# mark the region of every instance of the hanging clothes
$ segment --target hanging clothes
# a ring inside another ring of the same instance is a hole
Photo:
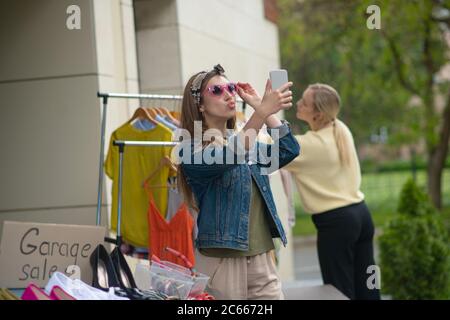
[[[173,181],[169,184],[168,189],[168,202],[167,211],[165,217],[166,221],[170,221],[175,215],[178,211],[178,210],[183,203],[183,199],[182,195],[176,187],[170,187],[170,185],[175,185],[175,177],[171,178],[168,179],[173,179]]]
[[[175,119],[176,118],[171,118],[168,116],[166,116],[165,119],[169,122],[176,126],[178,128],[180,127],[180,123],[179,120]]]
[[[156,187],[153,192],[149,192],[149,198],[148,221],[150,233],[149,240],[149,249],[150,255],[155,255],[162,260],[169,261],[184,266],[186,266],[182,259],[165,250],[167,246],[181,253],[195,266],[194,248],[192,235],[194,224],[194,220],[191,216],[186,204],[183,202],[175,214],[170,221],[166,221],[160,212],[161,212],[156,205],[153,196],[156,191]]]
[[[181,116],[181,113],[177,111],[170,111],[170,113],[175,119],[180,120]]]
[[[122,210],[121,235],[125,242],[137,247],[147,247],[149,231],[147,218],[148,202],[148,197],[145,191],[142,187],[143,182],[154,169],[158,167],[161,158],[165,156],[170,156],[171,151],[171,147],[156,146],[151,148],[143,147],[127,147],[124,153],[123,170],[122,195]],[[171,141],[172,133],[169,129],[158,123],[154,124],[152,129],[144,131],[136,128],[129,121],[115,131],[111,135],[107,157],[105,163],[105,172],[113,181],[111,221],[111,228],[117,231],[117,209],[119,156],[118,147],[112,145],[114,140],[157,141]],[[157,208],[162,212],[166,212],[167,208],[167,190],[160,189],[154,191],[154,196]],[[162,168],[154,178],[154,182],[160,184],[165,184],[169,176],[169,168]]]
[[[144,131],[146,131],[154,129],[156,125],[146,119],[137,119],[135,120],[137,121],[133,122],[133,126],[137,129]]]
[[[166,221],[170,221],[173,218],[184,201],[183,197],[177,188],[170,187],[168,190],[168,207],[166,215]],[[194,243],[198,233],[197,218],[198,214],[192,208],[188,211],[193,219],[193,227],[192,238]],[[176,184],[176,177],[170,177],[169,180],[173,179],[171,184],[173,185]]]
[[[165,127],[173,132],[179,128],[166,117],[162,117],[161,115],[156,115],[155,120]],[[155,126],[154,124],[146,119],[139,119],[132,125],[136,128],[142,130],[150,130],[154,128]]]
[[[174,131],[179,128],[171,122],[169,121],[164,117],[160,115],[157,115],[155,119],[155,120],[159,122],[170,129],[170,130]]]
[[[283,186],[283,189],[285,193],[287,202],[288,220],[288,226],[291,228],[295,226],[296,220],[295,206],[294,201],[293,192],[293,188],[295,188],[292,182],[293,181],[293,177],[291,176],[291,172],[288,171],[284,169],[279,170]]]

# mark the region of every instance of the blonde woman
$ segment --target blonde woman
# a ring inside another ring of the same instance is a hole
[[[340,97],[335,89],[325,84],[313,84],[306,89],[302,97],[297,103],[297,118],[308,123],[310,129],[306,134],[295,136],[302,147],[302,153],[285,167],[294,177],[303,207],[307,213],[312,214],[312,219],[318,232],[317,244],[320,267],[324,283],[333,285],[350,299],[380,299],[379,289],[369,289],[367,283],[368,278],[367,267],[375,265],[373,250],[374,227],[370,213],[364,201],[364,195],[360,190],[361,178],[360,167],[352,135],[347,126],[337,118],[340,108]]]

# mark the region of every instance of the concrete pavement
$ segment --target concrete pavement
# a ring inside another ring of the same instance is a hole
[[[285,293],[286,299],[337,300],[345,299],[347,298],[332,286],[324,285],[321,276],[316,244],[316,236],[302,237],[298,237],[294,238],[294,259],[295,281],[283,283],[283,290]],[[379,251],[375,241],[375,261],[377,264],[379,257]],[[384,297],[383,295],[382,299],[389,299],[389,297]]]
[[[293,242],[294,246],[294,261],[295,277],[296,281],[300,281],[306,285],[309,284],[314,285],[323,284],[321,276],[317,252],[316,241],[316,236],[300,237],[295,237]],[[379,249],[375,241],[375,246],[374,250],[375,256],[375,261],[378,265],[379,257]]]

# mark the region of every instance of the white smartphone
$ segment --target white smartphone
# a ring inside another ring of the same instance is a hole
[[[288,82],[288,75],[287,70],[283,69],[278,69],[280,70],[274,70],[269,72],[270,78],[272,85],[272,90],[276,90],[278,89],[283,85]]]

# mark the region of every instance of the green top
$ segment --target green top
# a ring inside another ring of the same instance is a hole
[[[258,187],[252,178],[252,184],[249,223],[249,251],[244,251],[226,248],[200,248],[199,250],[201,254],[211,257],[230,258],[252,256],[264,253],[274,249],[274,244],[272,238],[264,201],[258,188]]]

